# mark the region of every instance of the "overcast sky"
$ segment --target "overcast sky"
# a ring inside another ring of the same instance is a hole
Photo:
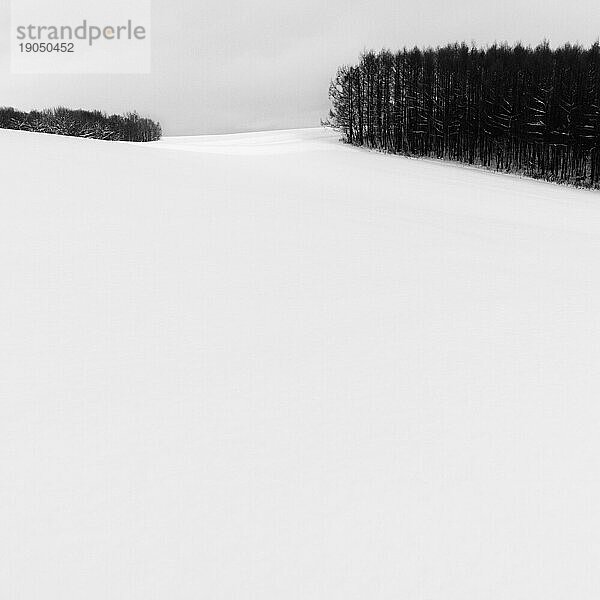
[[[364,48],[434,45],[463,40],[484,45],[497,41],[537,43],[546,37],[553,46],[568,41],[590,44],[599,37],[598,0],[507,0],[503,2],[483,0],[277,0],[152,0],[152,73],[148,75],[10,75],[8,41],[11,0],[0,0],[0,24],[4,33],[0,43],[0,104],[25,108],[64,105],[72,107],[97,108],[112,112],[132,109],[160,120],[167,135],[228,132],[318,125],[328,110],[327,89],[330,78],[339,64],[353,62]]]

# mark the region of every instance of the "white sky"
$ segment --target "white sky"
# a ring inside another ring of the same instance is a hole
[[[412,0],[153,0],[152,39],[153,66],[151,75],[10,75],[9,44],[10,0],[0,0],[0,25],[4,34],[0,39],[0,104],[26,108],[60,105],[116,111],[135,110],[161,121],[166,134],[178,135],[295,127],[316,125],[328,112],[327,86],[338,64],[354,62],[364,48],[434,45],[463,40],[484,45],[496,41],[536,43],[546,38],[554,45],[568,41],[589,44],[599,36],[597,1],[536,0],[495,2],[479,0]]]

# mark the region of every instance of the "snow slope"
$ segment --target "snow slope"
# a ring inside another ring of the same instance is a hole
[[[289,599],[358,600],[512,600],[597,599],[600,585],[600,194],[445,164],[381,155],[338,144],[334,134],[319,129],[164,140],[147,146],[0,131],[0,395],[0,597],[13,600]]]

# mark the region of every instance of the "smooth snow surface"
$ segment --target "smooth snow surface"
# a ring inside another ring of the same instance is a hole
[[[597,600],[600,585],[600,194],[440,163],[382,155],[338,144],[336,135],[317,129],[165,140],[150,145],[128,145],[6,131],[0,132],[0,267],[0,597],[9,600]]]

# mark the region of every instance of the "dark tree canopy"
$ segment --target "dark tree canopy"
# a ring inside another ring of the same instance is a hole
[[[99,111],[75,110],[62,107],[28,112],[19,111],[9,107],[0,108],[0,128],[12,129],[98,139],[105,140],[146,142],[161,139],[161,128],[159,124],[147,118],[141,117],[136,113],[127,113],[123,115],[108,115]]]
[[[545,43],[535,47],[496,45],[483,49],[457,44],[436,48],[362,53],[358,65],[340,67],[329,89],[332,107],[328,124],[342,131],[347,142],[399,154],[445,158],[549,180],[596,188],[600,187],[600,47],[598,42],[588,49],[569,44],[553,50]]]

